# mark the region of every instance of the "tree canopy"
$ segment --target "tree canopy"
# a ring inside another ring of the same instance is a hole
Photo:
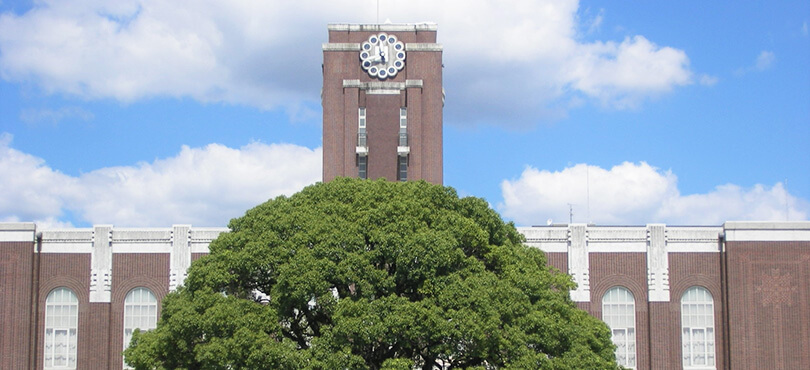
[[[456,369],[604,369],[617,368],[608,326],[574,306],[568,295],[574,284],[569,276],[547,266],[544,252],[524,245],[522,236],[481,198],[460,198],[452,188],[420,182],[396,182],[341,179],[312,185],[289,197],[280,196],[256,207],[230,222],[230,232],[224,233],[210,244],[210,254],[193,262],[184,286],[165,297],[157,329],[135,335],[125,354],[128,363],[139,369]]]

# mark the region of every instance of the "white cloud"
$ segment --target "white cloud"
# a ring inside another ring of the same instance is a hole
[[[704,74],[700,76],[699,82],[701,85],[708,86],[713,86],[719,81],[718,77]]]
[[[64,205],[64,199],[69,198],[76,192],[77,184],[76,179],[49,168],[42,159],[19,151],[10,147],[12,135],[0,132],[0,175],[0,208],[0,220],[12,222],[22,221],[43,220],[60,216]]]
[[[183,147],[176,156],[131,166],[103,168],[75,177],[65,175],[51,169],[39,158],[18,151],[10,147],[11,135],[5,134],[0,141],[0,172],[20,175],[0,178],[0,219],[11,221],[32,221],[57,226],[65,222],[62,218],[65,213],[70,213],[89,223],[109,223],[130,226],[163,226],[180,223],[187,223],[200,226],[224,226],[232,218],[242,215],[244,211],[268,199],[282,194],[290,195],[321,178],[321,151],[288,144],[272,144],[252,143],[237,149],[211,144],[203,148]]]
[[[25,109],[21,112],[20,117],[21,121],[31,124],[34,124],[43,122],[55,124],[67,119],[75,118],[84,121],[92,120],[95,117],[93,113],[79,107],[73,106],[66,106],[55,110],[46,108],[40,109]]]
[[[767,70],[772,67],[776,60],[776,57],[774,53],[770,51],[762,50],[758,55],[752,66],[737,69],[733,72],[738,76],[742,76],[750,72],[759,72]]]
[[[203,102],[224,102],[268,108],[283,107],[296,111],[302,106],[317,104],[320,85],[321,43],[327,40],[325,26],[329,22],[368,23],[376,21],[375,4],[344,0],[324,2],[250,1],[179,1],[133,0],[116,2],[88,1],[43,1],[24,14],[0,14],[0,75],[6,80],[34,82],[47,92],[72,94],[91,99],[112,98],[127,102],[156,96],[191,97]],[[645,99],[692,82],[688,59],[684,51],[656,44],[640,35],[630,35],[623,41],[582,42],[578,30],[592,30],[604,21],[603,10],[587,24],[579,25],[577,0],[525,0],[503,3],[484,0],[449,1],[417,0],[405,3],[383,2],[380,6],[381,18],[405,23],[429,20],[439,23],[439,41],[444,44],[445,84],[448,92],[447,121],[500,121],[505,115],[513,121],[533,122],[569,109],[566,103],[578,95],[618,108],[635,106]]]
[[[682,195],[678,189],[676,176],[669,171],[661,171],[643,162],[637,164],[626,162],[607,170],[596,166],[580,164],[555,172],[527,167],[519,178],[514,180],[504,180],[501,185],[504,202],[498,205],[502,213],[517,223],[526,225],[541,224],[550,218],[559,223],[567,223],[569,219],[569,204],[573,205],[575,222],[593,222],[599,224],[644,224],[654,222],[677,224],[718,225],[730,220],[799,220],[807,219],[810,214],[810,203],[787,193],[781,182],[772,186],[758,185],[748,189],[732,184],[717,186],[713,191],[703,194]]]
[[[597,15],[590,19],[585,21],[587,28],[587,34],[592,34],[600,31],[602,23],[604,19],[604,15],[605,11],[604,9],[600,9]],[[588,9],[586,9],[585,13],[589,13]]]
[[[775,60],[775,56],[773,52],[767,51],[762,51],[758,56],[755,63],[755,68],[760,71],[765,70],[771,67]]]
[[[598,98],[604,103],[620,108],[636,106],[643,98],[670,91],[673,87],[690,84],[692,80],[688,59],[683,51],[668,47],[659,47],[642,36],[636,36],[619,43],[609,42],[583,45],[577,54],[567,64],[566,72],[574,87],[587,95]]]

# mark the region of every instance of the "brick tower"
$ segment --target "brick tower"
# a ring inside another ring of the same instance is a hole
[[[442,113],[444,96],[442,86],[442,46],[436,43],[436,24],[383,24],[361,25],[334,24],[328,26],[329,42],[324,44],[322,105],[323,109],[323,181],[329,181],[337,177],[384,178],[394,181],[423,180],[437,184],[443,182],[442,135]]]

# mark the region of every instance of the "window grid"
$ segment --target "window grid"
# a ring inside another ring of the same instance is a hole
[[[77,365],[77,339],[78,317],[78,300],[75,294],[69,289],[62,287],[52,291],[46,298],[44,352],[44,369],[75,369]]]
[[[398,159],[399,164],[397,165],[399,166],[398,177],[399,181],[407,181],[407,156],[399,156]]]
[[[616,357],[618,364],[633,369],[636,367],[636,344],[635,321],[635,303],[634,298],[631,292],[625,288],[621,287],[613,287],[606,292],[603,298],[602,309],[603,319],[611,329],[612,340],[616,347]]]
[[[127,294],[124,304],[124,336],[123,349],[129,348],[128,347],[135,329],[146,330],[151,330],[156,328],[157,316],[157,300],[154,294],[147,288],[140,287],[132,290]],[[124,368],[131,368],[125,365]]]
[[[714,317],[713,298],[710,292],[702,287],[695,286],[688,289],[681,298],[682,350],[683,368],[698,369],[715,369]]]
[[[367,179],[367,163],[368,157],[363,155],[359,155],[357,159],[358,165],[358,177],[361,179]]]
[[[363,131],[365,131],[366,125],[366,109],[365,107],[362,107],[358,108],[358,127],[359,129],[363,129]]]
[[[407,108],[400,108],[400,121],[399,142],[399,146],[408,146],[407,127]]]
[[[407,108],[402,107],[401,109],[400,107],[400,129],[406,129],[407,127]]]
[[[358,139],[357,146],[362,147],[367,147],[366,122],[366,108],[360,107],[358,110]]]

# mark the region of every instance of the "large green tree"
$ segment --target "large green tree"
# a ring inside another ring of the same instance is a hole
[[[570,277],[548,267],[543,252],[524,246],[522,236],[480,198],[459,198],[452,188],[417,182],[396,182],[338,179],[332,182],[313,185],[290,197],[279,197],[256,207],[229,223],[230,230],[211,243],[210,254],[192,264],[184,286],[166,297],[157,329],[136,335],[125,354],[128,362],[140,369],[432,369],[436,368],[601,369],[616,368],[609,330],[603,323],[574,306],[568,295],[574,285]]]

